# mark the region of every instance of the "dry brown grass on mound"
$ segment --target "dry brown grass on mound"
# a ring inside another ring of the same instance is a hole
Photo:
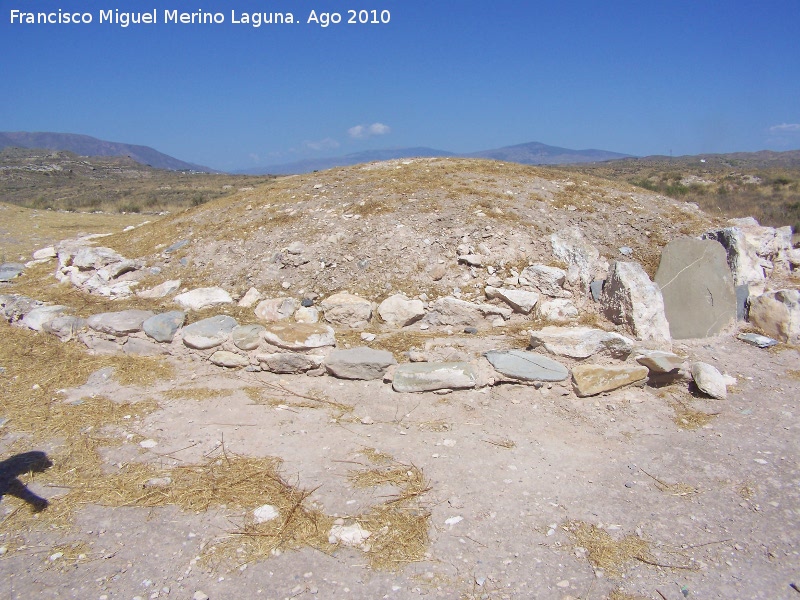
[[[650,561],[649,554],[649,546],[647,542],[633,535],[626,536],[619,540],[615,540],[608,532],[591,524],[579,521],[568,521],[564,526],[573,539],[575,546],[585,549],[587,558],[592,566],[614,577],[621,576],[626,565],[634,560]]]

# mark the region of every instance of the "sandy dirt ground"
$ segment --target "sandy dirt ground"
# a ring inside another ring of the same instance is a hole
[[[327,514],[342,517],[357,514],[397,492],[390,486],[357,490],[347,473],[369,464],[363,449],[371,448],[422,470],[430,488],[419,500],[430,514],[430,541],[425,560],[390,571],[373,570],[361,549],[341,547],[331,555],[308,548],[242,564],[203,559],[214,545],[237,529],[243,512],[222,507],[195,515],[175,508],[87,507],[79,511],[73,527],[26,532],[24,543],[0,556],[0,596],[7,598],[324,598],[605,598],[792,598],[799,594],[789,585],[800,581],[800,405],[800,362],[797,349],[759,350],[729,336],[675,344],[675,350],[691,359],[705,360],[738,379],[726,401],[693,397],[684,381],[666,388],[629,388],[593,398],[577,398],[567,383],[547,386],[503,385],[447,394],[398,394],[386,383],[225,371],[201,361],[179,363],[176,378],[146,390],[101,380],[69,392],[67,398],[106,393],[118,400],[156,397],[161,408],[123,432],[136,436],[104,455],[109,466],[144,460],[166,467],[193,464],[221,449],[240,455],[281,457],[284,478],[303,489],[317,489],[309,499]],[[617,541],[632,535],[646,542],[649,552],[608,571],[592,565],[588,551],[566,529],[576,522],[595,525]],[[706,425],[694,430],[676,425],[674,403],[714,415]],[[294,395],[275,393],[275,384],[302,395],[315,395],[354,407],[346,416],[320,402],[316,409]],[[79,541],[87,551],[82,559],[52,558],[56,548]],[[218,390],[205,398],[169,398],[165,393],[178,388]],[[27,484],[31,490],[57,504],[59,490],[38,486],[35,477]],[[251,386],[266,390],[258,402],[241,390]],[[158,442],[147,450],[134,441],[144,438]]]

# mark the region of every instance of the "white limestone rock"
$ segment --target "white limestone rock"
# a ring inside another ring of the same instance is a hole
[[[201,310],[213,306],[232,303],[233,300],[229,293],[223,289],[218,287],[210,287],[206,288],[198,288],[175,296],[174,301],[186,310]]]
[[[395,294],[385,299],[378,307],[378,313],[383,321],[391,325],[402,327],[408,326],[422,319],[425,315],[425,310],[423,302],[418,299],[409,299],[405,296],[401,294]]]
[[[665,315],[663,298],[658,285],[651,281],[639,263],[617,261],[612,264],[600,298],[605,316],[615,323],[627,325],[637,338],[644,341],[651,341],[668,346],[671,341],[669,325]]]
[[[488,299],[500,299],[510,306],[514,312],[528,315],[538,303],[540,297],[538,293],[523,290],[502,288],[498,288],[491,286],[486,286],[484,291]]]

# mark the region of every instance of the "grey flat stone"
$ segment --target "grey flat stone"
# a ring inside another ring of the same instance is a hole
[[[152,311],[148,311],[133,309],[123,311],[104,313],[90,316],[87,320],[87,325],[91,329],[119,337],[131,333],[142,331],[143,322],[154,315]]]
[[[398,366],[394,373],[392,385],[394,390],[398,392],[416,392],[433,391],[441,389],[466,389],[475,387],[478,375],[474,366],[464,362],[454,362],[452,363],[407,363]]]
[[[137,338],[129,337],[123,345],[122,348],[123,352],[130,355],[145,356],[156,356],[166,354],[167,352],[166,348],[159,344],[151,341]]]
[[[772,338],[754,333],[744,333],[737,336],[738,339],[752,345],[762,348],[768,348],[776,345],[780,342]]]
[[[63,341],[75,338],[82,330],[86,328],[86,320],[79,317],[68,315],[62,315],[42,324],[42,331],[56,336]]]
[[[518,350],[499,351],[495,350],[483,354],[497,371],[511,378],[528,381],[563,381],[568,377],[569,373],[568,369],[560,363],[539,354]]]
[[[172,341],[179,328],[182,326],[185,320],[185,313],[181,311],[171,311],[154,315],[143,322],[142,327],[146,335],[159,342],[163,342],[168,343]]]
[[[233,341],[237,348],[247,351],[257,349],[262,339],[262,336],[265,330],[265,326],[255,324],[237,326],[232,332],[231,335]]]
[[[275,373],[287,374],[292,373],[300,373],[319,368],[324,358],[320,356],[302,354],[293,352],[281,352],[283,353],[260,354],[255,356],[265,370]]]
[[[24,264],[18,263],[5,263],[0,265],[0,282],[8,282],[19,276],[23,272],[25,267]]]
[[[218,316],[207,318],[185,327],[182,332],[183,336],[183,341],[186,346],[196,349],[206,349],[218,346],[225,342],[229,337],[232,331],[238,324],[234,318],[226,315],[218,315]]]
[[[333,375],[340,378],[359,380],[370,380],[382,378],[388,367],[397,363],[391,352],[373,349],[366,347],[358,347],[353,349],[337,350],[332,351],[325,361],[326,370]]]

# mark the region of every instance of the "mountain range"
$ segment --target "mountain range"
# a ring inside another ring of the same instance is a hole
[[[336,167],[347,166],[368,162],[411,157],[456,157],[483,158],[532,165],[574,164],[606,161],[632,157],[630,155],[594,149],[575,150],[548,145],[538,142],[532,142],[494,149],[462,154],[425,147],[372,150],[335,157],[310,159],[281,164],[275,164],[238,171],[244,174],[299,174]]]
[[[532,142],[465,154],[424,147],[393,148],[363,151],[335,157],[315,158],[280,164],[274,164],[238,170],[234,173],[255,175],[272,174],[298,174],[369,162],[412,157],[460,157],[483,158],[534,165],[578,164],[628,158],[632,155],[593,149],[575,150],[552,146],[536,142]],[[211,168],[183,161],[160,152],[150,147],[102,140],[87,135],[45,132],[0,132],[0,147],[40,148],[58,151],[67,151],[84,156],[126,156],[142,164],[162,169],[184,171],[217,172]]]
[[[101,140],[90,136],[77,134],[44,132],[0,132],[0,149],[8,147],[31,148],[47,149],[57,151],[68,151],[83,156],[127,156],[139,163],[161,169],[182,171],[217,172],[212,169],[203,166],[185,162],[146,146],[128,144]]]

